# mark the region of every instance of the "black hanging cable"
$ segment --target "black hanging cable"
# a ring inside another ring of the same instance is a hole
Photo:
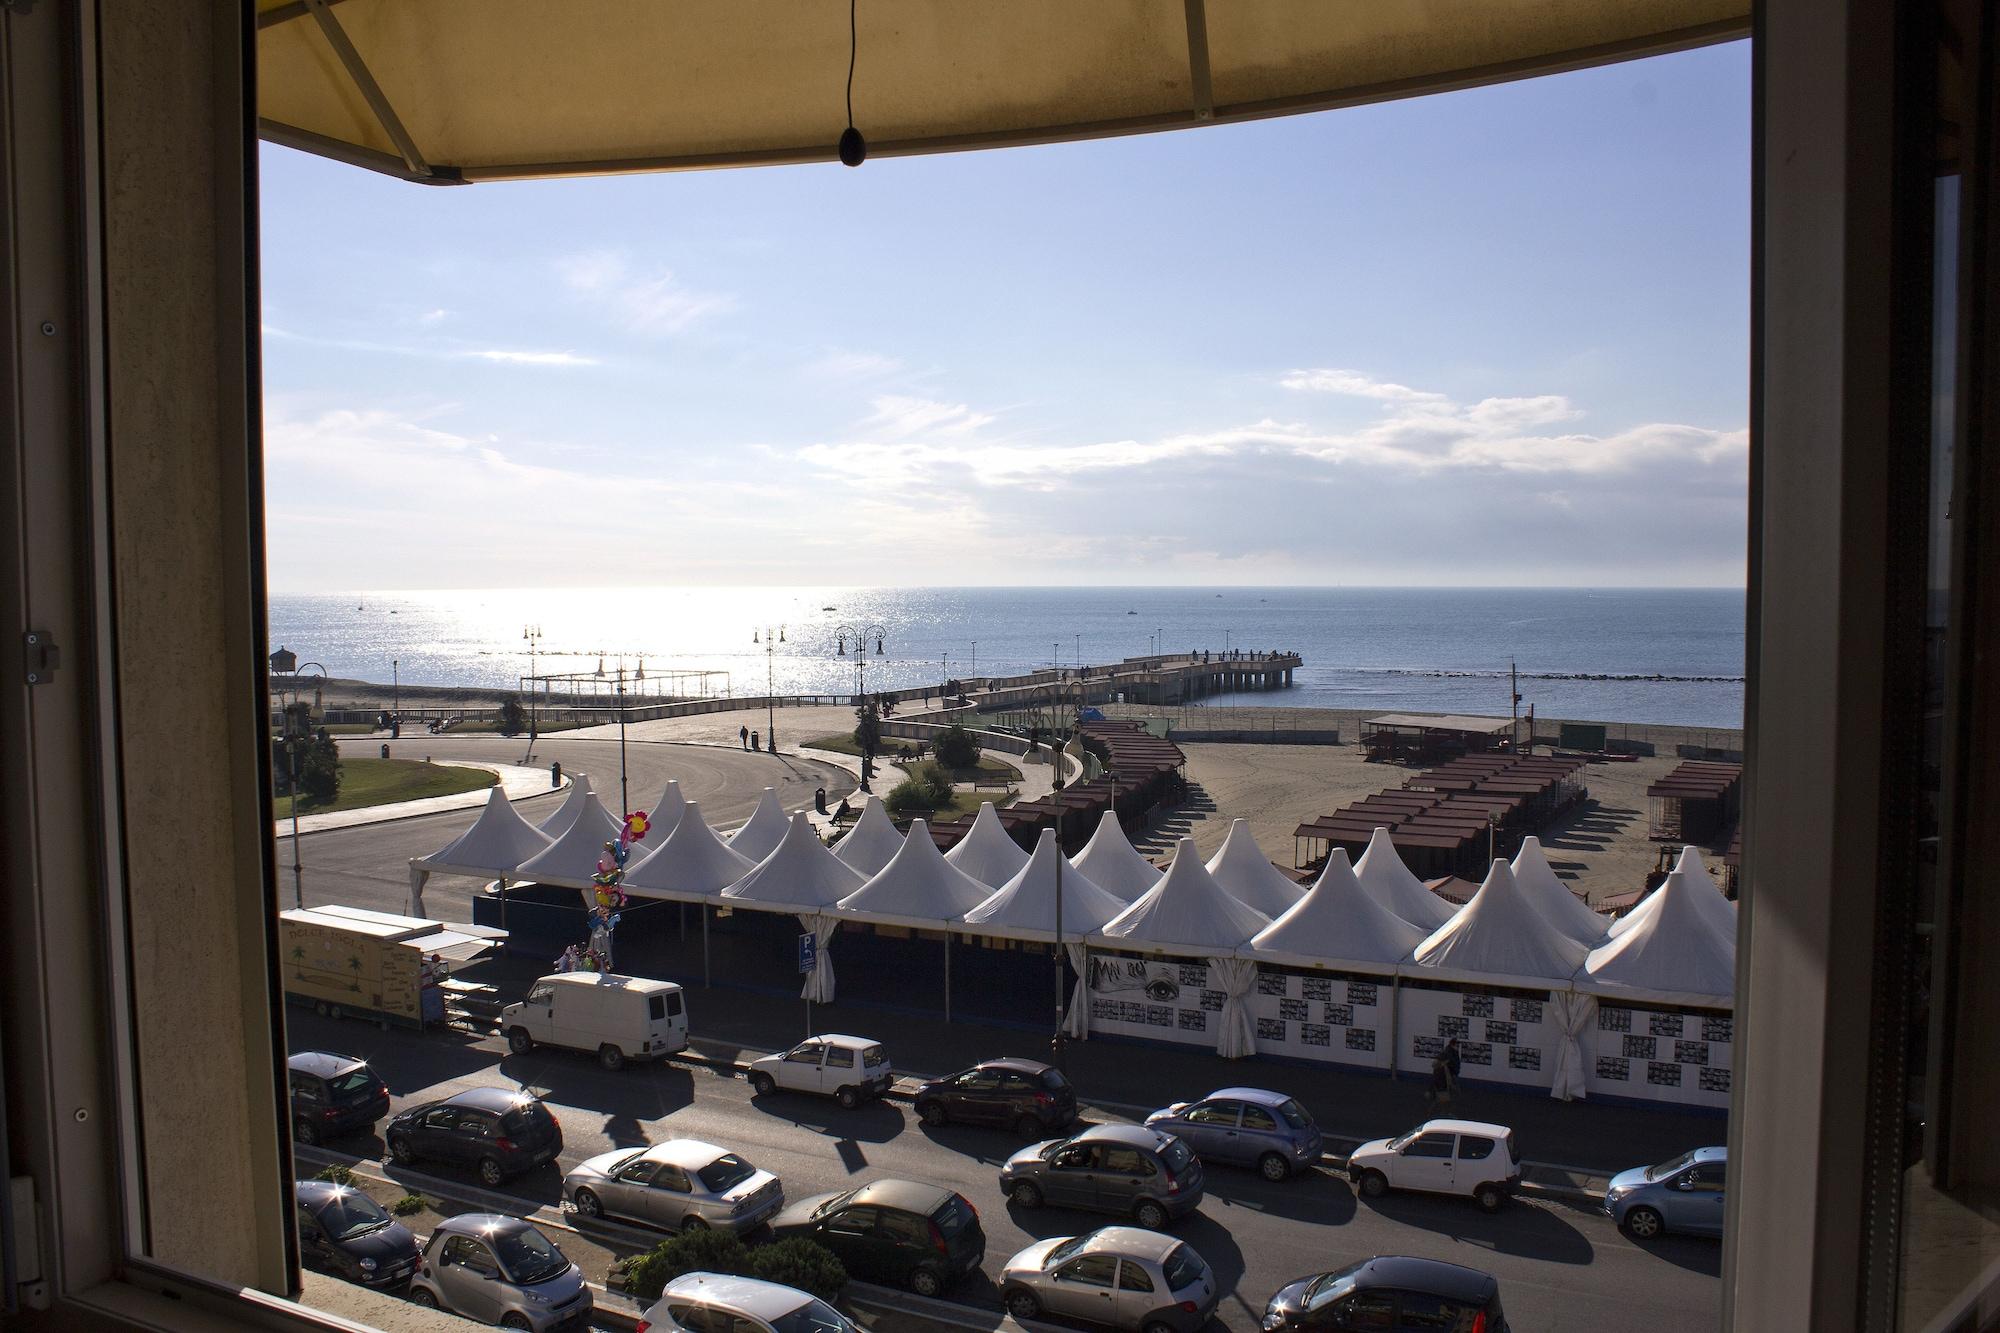
[[[839,139],[838,152],[840,160],[849,167],[858,167],[865,160],[867,149],[865,138],[854,125],[852,98],[853,83],[858,46],[856,7],[858,0],[850,0],[850,62],[846,87],[847,126]]]

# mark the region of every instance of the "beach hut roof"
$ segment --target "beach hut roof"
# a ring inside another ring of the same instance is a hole
[[[429,856],[414,859],[413,865],[425,871],[502,876],[512,876],[516,867],[550,845],[550,839],[525,821],[506,796],[501,784],[494,785],[476,821],[456,838]]]
[[[958,844],[944,856],[951,865],[992,889],[997,889],[1006,883],[1027,863],[1028,857],[1005,831],[991,802],[983,802],[970,828]]]
[[[1388,829],[1376,826],[1362,857],[1355,866],[1356,876],[1364,889],[1391,912],[1426,930],[1434,930],[1451,918],[1454,909],[1423,885],[1408,868],[1395,848]]]
[[[1580,990],[1646,1002],[1678,1004],[1710,1008],[1733,1008],[1735,961],[1733,938],[1725,942],[1695,906],[1699,895],[1715,892],[1675,869],[1648,899],[1656,908],[1634,926],[1591,951],[1575,983]]]
[[[567,833],[591,803],[594,793],[590,778],[586,773],[573,773],[567,794],[554,813],[539,825],[539,831],[553,841]],[[603,808],[600,802],[597,807],[609,829],[603,836],[615,838],[620,826],[619,821]]]
[[[1106,810],[1102,815],[1097,829],[1081,854],[1074,858],[1073,865],[1101,888],[1128,905],[1160,882],[1162,872],[1137,852],[1127,838],[1115,810]]]
[[[887,865],[839,903],[839,910],[863,920],[923,928],[937,928],[955,921],[989,897],[988,887],[949,864],[931,836],[924,820],[916,820]]]
[[[746,822],[728,835],[727,840],[731,847],[754,862],[762,859],[777,847],[787,833],[788,819],[773,787],[765,787],[752,814]]]
[[[1027,862],[1018,873],[963,917],[967,932],[1009,938],[1050,941],[1056,940],[1057,874],[1061,870],[1062,939],[1080,940],[1099,930],[1126,908],[1127,904],[1102,888],[1078,867],[1064,864],[1052,830],[1043,829]]]
[[[1206,864],[1207,870],[1226,891],[1269,918],[1279,917],[1300,901],[1305,890],[1280,872],[1257,844],[1247,819],[1232,819],[1227,835],[1217,853]]]
[[[1723,896],[1706,867],[1698,848],[1686,845],[1674,869],[1684,877],[1697,913],[1727,941],[1733,953],[1737,931],[1737,909]],[[1615,938],[1636,927],[1658,909],[1659,893],[1655,890],[1624,916],[1612,921],[1608,936]]]
[[[609,859],[603,847],[618,836],[619,826],[604,808],[594,792],[586,792],[584,807],[567,831],[535,855],[521,863],[515,873],[520,879],[579,888],[591,888],[597,863]]]
[[[827,912],[864,883],[862,876],[839,861],[821,842],[804,812],[794,815],[775,849],[721,895],[724,903],[805,914]]]
[[[1589,947],[1595,947],[1606,939],[1607,920],[1591,910],[1573,894],[1548,864],[1537,837],[1530,835],[1524,839],[1511,867],[1521,892],[1558,931]]]
[[[706,823],[696,802],[687,802],[680,812],[674,828],[656,847],[629,866],[622,887],[635,896],[685,900],[712,900],[751,870],[755,863],[723,843]]]
[[[676,779],[668,779],[655,803],[646,809],[649,826],[646,841],[658,845],[656,839],[662,840],[673,832],[687,804]]]
[[[1412,960],[1422,969],[1442,979],[1543,988],[1567,987],[1588,953],[1584,945],[1555,930],[1522,892],[1508,861],[1495,859],[1480,889],[1469,902],[1415,948]]]
[[[1287,964],[1369,968],[1391,968],[1409,955],[1425,936],[1423,930],[1391,912],[1362,887],[1352,868],[1345,847],[1332,849],[1318,878],[1299,901],[1251,939],[1249,949],[1254,957]]]
[[[1268,917],[1229,894],[1214,878],[1201,861],[1191,838],[1182,836],[1171,865],[1159,883],[1103,927],[1094,938],[1111,947],[1169,950],[1199,954],[1233,954],[1269,923]]]
[[[857,822],[834,847],[834,853],[842,862],[865,876],[877,873],[889,864],[904,844],[904,835],[897,831],[879,797],[870,795],[866,800]]]

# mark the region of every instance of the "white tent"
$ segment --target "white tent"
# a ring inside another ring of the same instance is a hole
[[[1675,869],[1647,900],[1655,909],[1637,924],[1592,951],[1575,979],[1576,988],[1608,997],[1709,1008],[1733,1008],[1735,965],[1733,939],[1726,942],[1696,908],[1697,895],[1715,892]]]
[[[1257,844],[1246,819],[1232,819],[1227,835],[1217,853],[1206,864],[1207,870],[1230,894],[1270,918],[1281,916],[1300,901],[1305,890],[1278,870]]]
[[[1298,902],[1251,939],[1247,957],[1283,964],[1393,970],[1425,938],[1423,930],[1397,916],[1364,890],[1351,867],[1345,848],[1333,848],[1317,880]]]
[[[598,861],[610,861],[604,845],[617,838],[619,828],[593,792],[586,792],[583,808],[568,830],[539,852],[521,863],[511,878],[578,888],[591,888]]]
[[[1186,954],[1233,954],[1269,923],[1268,917],[1230,895],[1205,868],[1190,837],[1182,836],[1173,861],[1159,883],[1094,934],[1092,942],[1115,948],[1157,949]]]
[[[1521,890],[1507,860],[1495,859],[1483,884],[1472,900],[1415,948],[1412,959],[1422,971],[1405,975],[1427,975],[1442,979],[1543,989],[1566,989],[1589,951],[1580,943],[1554,930]]]
[[[865,876],[875,874],[888,865],[904,845],[905,839],[890,820],[880,797],[870,795],[866,800],[857,822],[834,847],[834,853],[842,862]]]
[[[712,901],[751,870],[756,863],[723,843],[705,823],[697,802],[687,802],[674,828],[657,846],[629,865],[622,887],[633,896],[686,901]]]
[[[540,831],[551,840],[559,839],[571,829],[593,800],[594,794],[589,775],[582,773],[573,773],[569,790],[555,812],[538,826]],[[602,837],[616,837],[621,823],[599,804],[598,810],[609,827]]]
[[[1079,941],[1102,928],[1129,905],[1109,894],[1078,868],[1063,862],[1051,829],[1040,831],[1034,852],[1019,872],[962,917],[967,933],[1048,942],[1056,939],[1057,875],[1061,870],[1062,939]]]
[[[993,889],[1001,887],[1027,863],[1028,857],[1005,831],[991,802],[983,802],[968,832],[946,855],[946,860],[956,868]]]
[[[1737,909],[1723,896],[1706,867],[1698,849],[1686,844],[1674,869],[1685,878],[1698,914],[1729,943],[1733,954],[1737,931]],[[1612,922],[1609,928],[1609,936],[1615,938],[1640,924],[1656,910],[1659,896],[1656,890],[1630,912]]]
[[[526,822],[497,783],[473,825],[438,851],[409,861],[411,881],[410,906],[412,916],[421,916],[423,886],[432,873],[466,874],[481,877],[512,877],[515,867],[549,846],[550,839]]]
[[[786,834],[788,821],[774,788],[765,787],[749,820],[726,837],[730,846],[753,861],[761,860],[777,847]]]
[[[1443,925],[1454,914],[1452,906],[1428,890],[1407,868],[1394,846],[1387,827],[1375,827],[1367,848],[1355,868],[1356,877],[1364,889],[1391,912],[1428,931]]]
[[[816,964],[802,991],[802,998],[829,1004],[835,997],[834,974],[828,945],[839,923],[837,903],[863,885],[863,877],[836,859],[820,841],[804,812],[794,815],[777,846],[743,878],[723,892],[721,901],[726,905],[796,913],[816,938]]]
[[[1559,932],[1590,948],[1602,943],[1606,937],[1607,919],[1591,910],[1571,892],[1549,865],[1537,837],[1530,835],[1525,838],[1510,867],[1522,893],[1550,923]]]
[[[660,795],[652,806],[646,808],[649,824],[646,841],[655,845],[674,831],[687,805],[677,780],[667,779]]]
[[[923,819],[914,821],[907,836],[886,866],[838,903],[839,911],[860,920],[927,929],[943,929],[986,900],[990,893],[986,886],[949,864],[933,840]]]
[[[1115,811],[1107,810],[1102,814],[1099,825],[1086,847],[1073,861],[1074,866],[1100,887],[1124,903],[1132,903],[1158,883],[1163,873],[1134,849],[1127,838]]]

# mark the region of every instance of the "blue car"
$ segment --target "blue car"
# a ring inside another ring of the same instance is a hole
[[[1174,1104],[1147,1116],[1146,1125],[1185,1140],[1204,1161],[1231,1163],[1258,1169],[1267,1179],[1277,1181],[1317,1164],[1322,1146],[1321,1131],[1302,1105],[1285,1094],[1256,1088],[1236,1087],[1217,1090],[1198,1102]]]
[[[1701,1147],[1659,1165],[1625,1171],[1611,1178],[1605,1197],[1604,1210],[1630,1237],[1648,1241],[1670,1230],[1719,1237],[1723,1231],[1727,1151],[1724,1147]]]

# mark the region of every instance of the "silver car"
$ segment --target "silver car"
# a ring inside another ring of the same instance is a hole
[[[588,1159],[570,1171],[563,1180],[563,1197],[584,1217],[614,1216],[665,1229],[688,1231],[712,1228],[743,1234],[761,1225],[784,1206],[784,1195],[778,1177],[715,1145],[692,1139],[677,1139],[641,1149],[622,1149]]]
[[[1036,1242],[1009,1259],[1001,1274],[1002,1299],[1010,1315],[1025,1321],[1046,1314],[1087,1321],[1135,1333],[1190,1333],[1207,1325],[1219,1302],[1218,1284],[1204,1260],[1186,1243],[1153,1231],[1114,1225],[1074,1238],[1059,1237]]]
[[[1146,1125],[1183,1138],[1205,1162],[1223,1162],[1256,1167],[1265,1178],[1278,1182],[1317,1163],[1322,1149],[1321,1131],[1303,1106],[1286,1094],[1255,1088],[1235,1087],[1217,1090],[1198,1102],[1175,1104],[1147,1116]]]
[[[464,1214],[443,1221],[425,1244],[422,1258],[409,1290],[409,1300],[422,1307],[439,1308],[476,1321],[548,1333],[588,1328],[594,1304],[581,1272],[538,1228],[523,1219],[495,1214]]]
[[[764,1280],[694,1271],[671,1280],[658,1300],[646,1311],[638,1327],[658,1333],[863,1333],[851,1320],[811,1294]]]

